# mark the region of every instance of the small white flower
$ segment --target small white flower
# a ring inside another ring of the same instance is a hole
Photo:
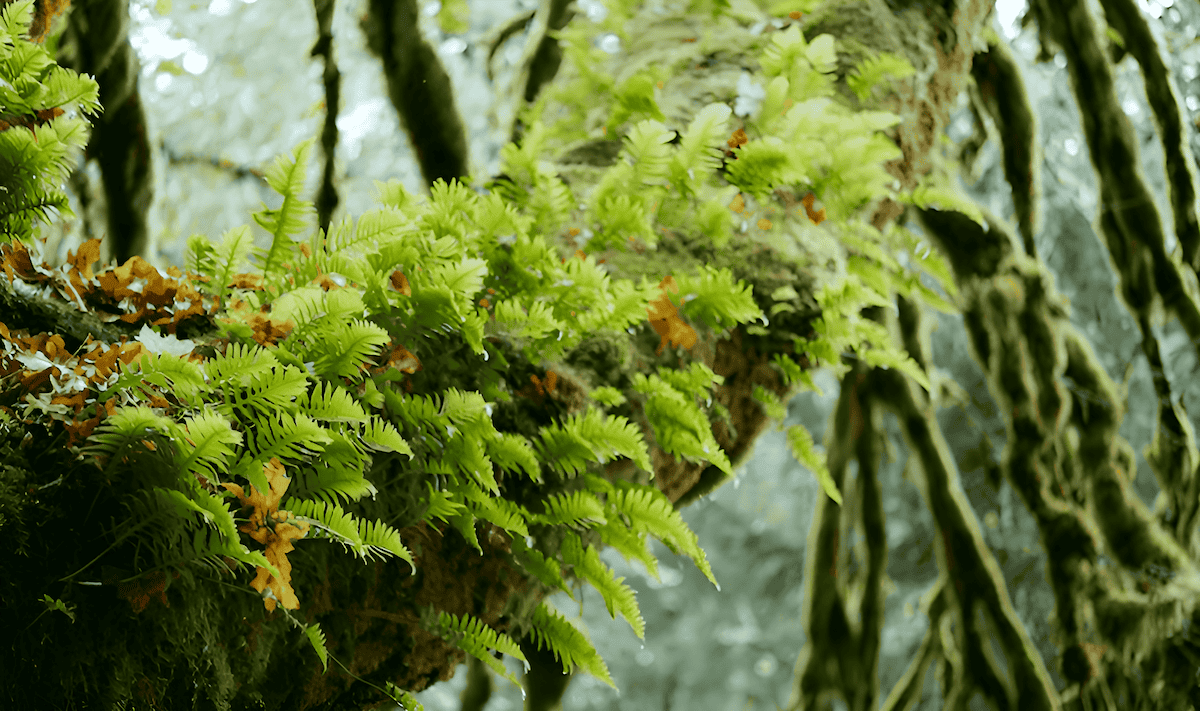
[[[150,351],[156,353],[168,353],[180,357],[184,356],[192,352],[195,346],[194,341],[187,339],[181,340],[173,335],[161,336],[144,324],[135,340],[139,341]]]
[[[734,111],[736,115],[744,117],[758,112],[767,92],[764,87],[754,81],[749,72],[742,72],[738,80],[737,86],[738,94],[735,104]]]

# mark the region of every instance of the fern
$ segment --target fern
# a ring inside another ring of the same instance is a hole
[[[533,575],[550,588],[556,588],[564,592],[574,600],[574,595],[563,579],[559,565],[554,559],[548,558],[541,552],[534,548],[522,537],[513,537],[511,546],[512,554],[519,565],[527,572]]]
[[[219,303],[224,303],[228,289],[246,261],[254,245],[250,230],[247,225],[241,225],[225,232],[218,246],[213,246],[202,234],[194,234],[187,240],[188,252],[187,263],[192,271],[203,277],[208,278],[213,285],[213,292]]]
[[[414,572],[415,564],[409,551],[402,543],[398,533],[395,529],[379,521],[357,520],[335,503],[289,498],[281,507],[291,512],[301,521],[306,522],[321,532],[315,536],[334,539],[364,559],[368,559],[373,555],[394,555],[408,562]]]
[[[228,471],[227,460],[233,453],[231,446],[241,445],[243,437],[241,433],[233,429],[230,420],[219,413],[211,410],[206,410],[185,420],[183,428],[186,432],[186,438],[177,443],[181,451],[181,458],[177,460],[181,468],[194,474],[203,473],[210,479],[219,479],[219,472]]]
[[[34,219],[49,223],[48,210],[54,208],[73,217],[66,196],[58,189],[72,169],[76,152],[88,143],[88,122],[81,116],[63,115],[74,109],[94,115],[100,112],[98,83],[91,77],[77,74],[58,65],[42,45],[23,40],[22,36],[32,20],[33,0],[15,0],[0,9],[0,109],[15,116],[4,123],[7,130],[0,131],[0,235],[30,243],[33,236]]]
[[[423,520],[430,521],[436,518],[446,522],[452,517],[461,515],[465,510],[465,505],[455,499],[455,491],[440,491],[434,490],[432,484],[425,482],[429,492],[428,506]]]
[[[601,525],[607,522],[604,513],[604,506],[596,497],[588,492],[576,491],[568,494],[552,495],[545,500],[545,513],[536,517],[538,521],[547,524],[579,524],[584,521]]]
[[[532,617],[530,635],[539,648],[544,648],[552,652],[563,664],[563,672],[568,673],[572,666],[580,668],[609,685],[615,690],[617,689],[604,662],[586,635],[577,629],[560,613],[552,608],[543,600],[535,610]]]
[[[335,326],[320,342],[320,346],[315,346],[306,354],[315,357],[314,368],[316,375],[325,378],[341,377],[356,380],[361,378],[364,363],[377,353],[378,347],[389,342],[390,337],[386,331],[379,326],[360,320]]]
[[[283,261],[291,256],[293,247],[287,243],[289,236],[303,229],[313,212],[312,202],[297,198],[303,188],[308,156],[314,139],[309,139],[300,143],[294,151],[291,160],[280,156],[266,173],[267,181],[271,188],[285,197],[283,203],[279,209],[264,209],[253,214],[254,220],[271,234],[271,245],[266,251],[256,248],[251,252],[259,261],[259,266],[264,274],[273,275]]]
[[[487,626],[480,620],[468,614],[457,615],[440,612],[436,622],[429,631],[437,634],[485,663],[494,671],[520,688],[520,683],[514,675],[506,670],[502,663],[491,655],[487,650],[494,649],[528,663],[520,648],[510,637]],[[430,610],[427,609],[423,611],[427,620]]]
[[[647,398],[644,408],[645,416],[653,427],[656,439],[664,451],[671,454],[682,454],[689,457],[709,461],[727,474],[732,474],[732,465],[713,437],[710,424],[693,399],[686,396],[657,375],[646,376],[639,373],[634,376],[634,389],[645,394]]]
[[[511,469],[521,468],[534,482],[543,483],[540,471],[539,461],[535,452],[528,440],[521,436],[510,433],[498,433],[496,437],[487,439],[485,443],[489,457],[500,467]]]
[[[676,554],[682,553],[688,555],[703,574],[720,590],[704,553],[698,543],[698,539],[666,496],[658,488],[627,482],[618,482],[616,488],[609,497],[608,504],[616,511],[629,517],[632,531],[651,533],[661,540]]]
[[[564,538],[562,546],[562,555],[565,563],[575,566],[576,574],[584,578],[601,593],[610,615],[615,619],[616,612],[620,612],[640,639],[644,639],[645,624],[636,601],[636,596],[632,589],[623,583],[624,577],[615,577],[615,573],[601,561],[595,548],[590,547],[584,548],[578,534],[568,533]]]
[[[650,325],[667,342],[691,347],[701,323],[716,331],[767,318],[732,270],[709,267],[634,281],[612,278],[593,255],[565,258],[544,236],[560,233],[566,220],[593,227],[586,248],[626,247],[636,238],[653,247],[663,226],[706,236],[720,247],[749,213],[739,190],[761,195],[802,184],[835,215],[883,192],[888,145],[876,135],[895,118],[880,112],[850,113],[832,102],[833,38],[805,39],[795,26],[770,36],[760,61],[769,80],[762,115],[730,138],[728,105],[708,104],[673,144],[654,96],[655,77],[673,73],[664,67],[634,70],[620,84],[600,68],[588,69],[575,88],[612,94],[613,111],[548,129],[529,111],[524,143],[502,151],[508,177],[482,198],[460,183],[434,185],[429,198],[410,195],[397,180],[377,185],[383,207],[297,243],[312,205],[300,198],[312,141],[276,161],[267,179],[284,203],[253,216],[272,236],[268,250],[252,249],[248,226],[229,231],[217,246],[193,237],[190,262],[228,311],[220,322],[229,343],[223,354],[154,352],[123,368],[97,400],[107,405],[85,451],[127,463],[133,515],[112,530],[119,543],[136,534],[155,564],[218,564],[223,556],[260,567],[254,585],[269,599],[287,582],[286,549],[301,533],[334,540],[364,559],[393,555],[414,563],[394,527],[356,518],[341,507],[378,491],[364,476],[375,452],[407,454],[428,480],[424,521],[448,521],[481,554],[476,525],[482,519],[511,532],[514,562],[547,586],[568,592],[563,565],[600,590],[611,617],[619,612],[641,638],[645,627],[633,592],[572,529],[593,528],[601,541],[658,573],[647,539],[653,534],[716,582],[695,535],[656,487],[608,482],[591,472],[620,456],[652,471],[647,444],[638,425],[601,409],[635,399],[664,451],[732,470],[697,399],[707,399],[721,379],[701,364],[632,377],[632,388],[595,388],[590,407],[540,426],[535,437],[495,430],[493,405],[512,401],[512,387],[500,379],[508,363],[483,337],[506,339],[534,366],[558,359],[598,332],[617,341]],[[835,363],[843,349],[863,348],[863,359],[922,376],[887,343],[880,329],[859,319],[858,310],[901,288],[925,295],[916,274],[901,271],[878,233],[821,222],[811,214],[800,234],[824,238],[845,269],[818,294],[824,314],[811,341],[799,341],[797,351]],[[611,132],[632,118],[621,158],[579,202],[543,157],[551,141],[598,127],[609,119]],[[587,638],[543,603],[533,614],[531,635],[563,661],[613,683]],[[495,468],[519,471],[541,484],[543,466],[567,477],[582,477],[586,489],[549,496],[539,515],[503,497]],[[441,615],[437,627],[495,669],[491,648],[519,656],[518,647],[474,618]],[[441,362],[478,375],[480,393],[448,388],[422,395],[404,392],[454,381]],[[405,380],[424,366],[414,353],[432,333],[453,349],[424,357],[425,380]],[[252,518],[240,532],[219,486],[235,492]],[[819,467],[810,439],[791,430],[788,437],[799,460]],[[314,624],[303,629],[324,667],[328,662],[324,633]],[[587,57],[583,37],[570,27],[562,34],[568,56]],[[805,370],[784,355],[776,359],[789,381],[812,383]],[[765,240],[796,237],[763,219],[756,223]],[[532,523],[554,529],[541,539],[549,554],[527,537]],[[271,538],[268,520],[292,522],[287,538]],[[241,531],[268,545],[265,555],[240,545]],[[756,391],[769,414],[780,415],[778,399]],[[942,196],[934,186],[907,198],[919,202]],[[279,502],[288,485],[284,464],[296,476],[292,498]],[[884,67],[867,63],[858,76],[865,84]],[[737,160],[720,165],[722,143],[736,151]],[[49,136],[63,145],[75,139],[67,131]],[[912,260],[932,274],[946,265]],[[898,230],[885,239],[905,244],[910,236]],[[156,340],[174,338],[167,323]]]
[[[725,104],[715,103],[708,105],[696,115],[683,133],[678,147],[670,161],[672,184],[679,188],[683,197],[699,197],[703,179],[720,167],[722,154],[717,147],[721,145],[727,132],[726,126],[732,110]]]
[[[540,431],[541,442],[538,448],[544,461],[550,461],[556,470],[569,476],[576,476],[583,470],[588,462],[594,460],[601,463],[614,459],[616,455],[628,457],[644,470],[651,470],[648,451],[638,429],[624,417],[604,414],[595,410],[589,410],[582,414],[568,416],[561,425],[556,424],[542,427]]]
[[[324,670],[328,670],[328,653],[326,647],[326,638],[318,623],[313,623],[304,627],[304,632],[311,645],[316,652],[322,664]]]
[[[884,77],[889,74],[898,80],[912,75],[915,70],[907,60],[891,53],[881,52],[878,56],[864,59],[858,66],[846,79],[847,85],[858,97],[860,101],[865,101],[873,89],[884,81]]]
[[[459,493],[465,501],[469,502],[469,510],[477,518],[488,521],[516,536],[527,536],[526,520],[531,518],[531,514],[521,506],[502,497],[488,496],[470,480],[452,481],[448,486],[449,490]]]

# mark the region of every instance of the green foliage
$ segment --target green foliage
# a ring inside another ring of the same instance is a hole
[[[616,689],[606,666],[586,635],[572,625],[570,621],[543,601],[535,610],[531,621],[532,625],[530,634],[538,648],[549,649],[562,662],[564,674],[573,666],[582,669]]]
[[[295,515],[298,520],[308,522],[320,531],[315,537],[326,536],[337,541],[366,560],[376,554],[381,558],[386,554],[394,555],[405,560],[416,570],[411,554],[402,544],[398,532],[393,528],[379,521],[357,520],[336,504],[311,500],[298,501],[290,498],[281,507]]]
[[[137,571],[253,565],[260,570],[252,586],[289,616],[301,603],[287,585],[286,552],[303,537],[333,539],[361,558],[395,556],[416,566],[396,527],[354,514],[359,501],[390,493],[366,478],[382,461],[403,477],[419,476],[417,510],[393,512],[419,523],[448,522],[481,554],[475,524],[484,520],[510,533],[515,564],[544,585],[569,592],[567,575],[586,580],[599,591],[612,618],[619,612],[641,638],[645,627],[634,593],[583,541],[599,539],[658,575],[648,536],[689,557],[714,585],[718,584],[697,539],[659,488],[601,477],[602,465],[622,457],[652,474],[649,448],[637,424],[611,411],[629,403],[640,407],[661,450],[732,473],[732,463],[712,435],[712,389],[724,380],[700,362],[621,375],[600,388],[582,382],[583,398],[565,414],[543,402],[554,381],[529,394],[507,379],[506,348],[547,379],[565,355],[596,334],[629,345],[648,324],[677,346],[695,325],[719,334],[745,323],[748,335],[768,334],[769,318],[783,318],[798,293],[778,288],[765,315],[752,287],[727,268],[646,270],[637,281],[615,277],[590,253],[564,259],[551,239],[570,223],[589,225],[584,251],[655,249],[666,231],[698,236],[719,248],[754,239],[822,278],[815,297],[823,313],[809,338],[795,340],[796,352],[842,373],[844,351],[903,371],[928,388],[926,375],[859,311],[900,291],[953,310],[953,305],[920,283],[918,268],[939,279],[952,301],[948,268],[935,256],[894,258],[917,247],[914,236],[897,229],[881,234],[859,219],[862,208],[884,194],[916,203],[953,198],[935,184],[906,197],[892,194],[882,164],[899,153],[880,132],[896,123],[896,116],[840,106],[831,85],[837,43],[827,34],[806,42],[795,25],[764,40],[758,59],[768,87],[761,112],[734,129],[726,103],[708,102],[676,130],[656,99],[657,83],[678,74],[671,62],[623,73],[621,82],[586,40],[591,31],[582,22],[559,33],[578,79],[545,94],[529,112],[523,142],[501,150],[504,174],[483,197],[458,182],[434,184],[429,198],[409,195],[400,182],[377,183],[381,207],[325,230],[311,230],[312,204],[301,196],[312,141],[277,159],[266,177],[284,203],[251,215],[271,236],[268,248],[254,248],[248,226],[228,230],[215,245],[199,234],[188,239],[187,263],[199,288],[223,308],[213,355],[163,329],[145,327],[139,339],[149,351],[125,366],[94,395],[107,413],[81,452],[126,487],[125,512],[105,534],[113,546],[135,539]],[[0,160],[29,157],[33,168],[9,194],[42,201],[32,176],[51,176],[69,147],[82,146],[79,126],[58,118],[39,126],[36,147],[26,128],[0,132]],[[545,159],[557,142],[621,134],[623,152],[586,193],[568,186]],[[96,108],[89,85],[33,60],[0,98],[31,110],[70,103]],[[608,670],[586,637],[543,602],[525,621],[539,646],[612,685]],[[471,616],[425,609],[421,622],[516,683],[488,650],[524,658],[514,641]],[[750,237],[742,215],[748,199],[764,202],[781,190],[810,192],[823,202],[829,215],[760,220]],[[814,472],[833,501],[842,501],[807,430],[792,426],[786,433],[795,458]],[[1,41],[28,12],[31,0],[10,5],[0,32],[0,73],[34,54]],[[884,75],[905,76],[900,61],[881,56],[858,67],[855,88],[864,98]],[[778,353],[773,360],[788,381],[816,388],[806,368]],[[575,124],[541,120],[551,94],[574,108]],[[521,431],[497,431],[496,408],[525,406]],[[315,625],[299,625],[324,667],[329,663],[324,632]],[[616,2],[605,25],[622,36],[635,2]],[[529,482],[560,488],[521,503],[504,496]],[[421,363],[414,351],[434,338],[456,348]],[[779,399],[760,389],[754,396],[777,421],[785,414]],[[0,219],[30,211],[0,195]],[[697,12],[732,13],[727,2],[697,2]],[[47,413],[48,405],[32,402],[26,414]],[[692,59],[681,49],[672,62]]]
[[[580,536],[569,532],[563,540],[562,553],[564,562],[574,566],[576,574],[588,580],[602,595],[609,613],[615,619],[616,612],[620,612],[639,638],[644,638],[644,622],[633,590],[623,583],[624,577],[615,577],[615,573],[602,562],[595,548],[589,546],[584,549]]]
[[[855,72],[847,77],[847,84],[860,100],[865,100],[874,88],[884,82],[887,75],[900,79],[910,76],[914,71],[913,67],[904,59],[890,53],[882,52],[878,56],[864,60]]]
[[[44,47],[21,38],[31,22],[34,0],[17,0],[0,9],[0,237],[15,238],[28,243],[32,239],[35,218],[48,223],[50,207],[73,217],[65,194],[57,189],[69,173],[75,152],[87,144],[88,124],[84,118],[62,115],[73,109],[93,114],[102,110],[98,101],[99,88],[95,80],[58,66]]]
[[[496,631],[486,626],[479,620],[467,614],[460,616],[443,612],[437,614],[436,623],[431,620],[432,610],[422,609],[422,623],[429,631],[433,632],[484,662],[494,671],[519,687],[520,683],[514,675],[506,670],[502,663],[487,651],[493,649],[527,662],[517,643],[507,635]]]

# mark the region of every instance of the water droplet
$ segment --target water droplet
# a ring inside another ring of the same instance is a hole
[[[489,360],[489,354],[487,350],[485,349],[484,353],[483,351],[483,356],[485,360],[485,361]]]
[[[522,700],[524,701],[526,697],[526,693],[524,688],[523,686],[518,688],[520,689],[522,696]]]
[[[644,644],[641,644],[640,647],[642,649],[644,649]]]

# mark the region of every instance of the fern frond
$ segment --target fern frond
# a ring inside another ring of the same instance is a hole
[[[302,414],[292,415],[285,412],[280,412],[273,416],[268,415],[256,421],[257,431],[247,436],[247,450],[233,467],[233,473],[245,477],[258,488],[265,491],[265,481],[260,480],[262,463],[273,458],[282,460],[299,458],[307,452],[320,452],[326,444],[332,442],[330,435],[313,420]]]
[[[713,436],[710,423],[693,398],[687,397],[658,375],[646,376],[638,372],[634,377],[634,389],[647,395],[644,411],[662,450],[670,454],[681,454],[691,458],[709,461],[728,474],[732,474],[732,464]]]
[[[547,557],[535,548],[530,547],[524,537],[513,537],[511,548],[513,557],[525,571],[535,576],[543,583],[549,587],[556,588],[566,593],[574,600],[574,595],[563,579],[559,563],[555,560]]]
[[[377,451],[395,452],[408,455],[410,461],[415,455],[409,444],[400,435],[397,429],[391,422],[374,416],[368,422],[360,434],[360,441],[368,447]]]
[[[326,647],[326,638],[318,623],[315,622],[304,627],[304,632],[311,645],[316,652],[323,665],[323,670],[328,670],[328,655]]]
[[[283,204],[277,209],[264,208],[252,215],[255,221],[272,235],[270,250],[255,249],[253,253],[261,259],[260,267],[265,275],[272,275],[292,250],[288,236],[306,228],[308,219],[314,213],[312,203],[298,197],[304,189],[308,158],[314,139],[307,139],[296,147],[291,160],[280,155],[265,176],[272,189],[283,196]]]
[[[675,132],[667,129],[657,120],[643,120],[636,125],[626,137],[625,151],[633,161],[634,172],[633,177],[633,185],[642,186],[665,185],[668,172],[668,162],[674,149],[668,143],[674,138]]]
[[[235,412],[243,414],[247,419],[254,420],[263,415],[294,412],[296,408],[295,401],[307,394],[307,376],[296,368],[289,366],[281,366],[260,373],[237,384],[222,382],[220,387],[225,397],[223,402],[218,405],[217,409],[227,416],[232,416]]]
[[[311,500],[299,500],[289,497],[280,508],[291,512],[300,520],[308,523],[316,529],[316,534],[310,533],[309,538],[330,538],[362,555],[364,545],[357,520],[350,514],[334,503]]]
[[[477,520],[473,514],[469,510],[465,510],[461,513],[449,516],[449,522],[478,553],[483,554],[482,548],[479,543],[475,527]]]
[[[397,530],[381,522],[357,519],[334,503],[290,498],[281,507],[317,529],[318,533],[314,537],[320,538],[327,537],[336,540],[365,560],[369,560],[373,554],[382,557],[386,553],[402,558],[415,570],[415,565],[408,549],[402,543]]]
[[[606,665],[586,635],[578,629],[560,613],[543,600],[533,613],[530,634],[538,647],[549,650],[562,662],[564,674],[569,672],[572,665],[586,671],[617,690]]]
[[[317,420],[329,422],[350,422],[361,423],[367,421],[368,415],[359,403],[351,397],[347,390],[332,383],[318,381],[308,397],[302,397],[299,404],[302,410],[309,416]]]
[[[661,582],[658,570],[658,562],[649,548],[649,540],[646,533],[632,530],[619,521],[611,518],[606,524],[595,527],[605,545],[609,546],[618,551],[627,561],[634,558],[641,561],[650,575]]]
[[[228,230],[223,234],[219,243],[214,246],[203,234],[193,234],[187,241],[187,262],[193,271],[210,279],[206,290],[215,295],[223,304],[228,287],[235,282],[235,275],[243,272],[247,257],[254,245],[249,227],[244,224]]]
[[[230,343],[223,352],[204,362],[204,370],[214,385],[227,382],[240,386],[248,385],[257,377],[265,376],[281,365],[279,361],[271,351],[260,346],[234,342]]]
[[[514,675],[506,670],[502,663],[489,653],[488,649],[494,649],[527,663],[526,659],[519,647],[510,637],[487,626],[479,619],[465,613],[461,617],[441,611],[438,618],[437,628],[432,631],[485,663],[494,671],[519,687],[520,683]]]
[[[681,194],[686,196],[698,194],[699,189],[707,177],[720,167],[722,155],[720,148],[728,134],[727,122],[732,110],[726,103],[711,103],[696,115],[685,130],[670,163],[674,184],[681,189]]]
[[[636,601],[636,596],[632,589],[623,583],[625,577],[616,577],[614,572],[601,561],[595,548],[591,547],[584,548],[578,534],[568,532],[563,541],[561,551],[565,562],[575,566],[576,573],[587,579],[601,594],[611,617],[615,618],[616,612],[620,612],[640,639],[644,639],[645,624]]]
[[[681,309],[687,317],[700,320],[714,330],[719,331],[758,319],[767,320],[754,300],[752,287],[741,280],[734,284],[732,271],[727,268],[716,269],[705,263],[696,274],[685,274],[676,277],[680,292],[686,296]]]
[[[145,438],[150,432],[173,433],[178,426],[170,419],[155,413],[146,405],[120,408],[101,423],[88,439],[89,443],[81,449],[81,453],[95,456],[114,457],[123,453],[129,447]]]
[[[535,482],[542,483],[539,460],[532,446],[524,436],[513,433],[499,433],[494,437],[490,438],[485,441],[488,456],[499,466],[506,469],[515,469],[519,466]]]
[[[591,492],[576,491],[566,494],[557,494],[549,496],[544,502],[546,513],[534,516],[536,521],[552,525],[559,524],[580,524],[585,521],[601,525],[608,522],[604,514],[604,506]]]
[[[238,541],[238,530],[232,514],[224,502],[223,497],[197,489],[190,496],[179,490],[155,487],[156,493],[160,496],[172,500],[172,504],[201,514],[205,522],[217,530],[229,541],[234,542]]]
[[[364,476],[364,461],[355,444],[345,436],[336,432],[329,432],[332,442],[324,447],[318,460],[313,461],[311,467],[303,467],[298,475],[300,487],[297,491],[297,497],[304,496],[338,504],[339,496],[347,501],[360,499],[364,496],[375,496],[377,489]]]
[[[691,530],[665,494],[656,487],[637,484],[630,482],[621,482],[608,499],[608,505],[630,518],[632,531],[649,533],[659,538],[676,554],[682,552],[690,557],[701,572],[720,590],[703,550],[699,545],[697,535]]]
[[[847,85],[858,97],[860,101],[864,101],[875,87],[884,81],[885,75],[890,75],[896,79],[903,79],[913,74],[915,70],[907,60],[896,55],[886,52],[880,52],[878,56],[865,58],[846,79]]]
[[[234,453],[230,446],[242,444],[242,433],[232,429],[230,421],[218,412],[206,408],[203,412],[189,418],[182,425],[187,434],[186,440],[177,443],[182,457],[176,461],[182,469],[194,473],[205,472],[208,479],[218,479],[217,472],[228,472],[227,458]]]
[[[557,423],[540,428],[542,458],[564,474],[575,476],[593,459],[599,463],[610,461],[618,454],[629,458],[642,469],[651,470],[648,451],[640,430],[623,416],[607,415],[593,407],[584,412],[568,416],[561,424]]]
[[[490,522],[516,536],[527,536],[526,520],[531,518],[532,514],[520,505],[498,496],[487,496],[472,480],[456,480],[447,485],[447,489],[460,493],[465,501],[470,502],[470,510],[476,517]]]
[[[369,359],[377,355],[380,347],[390,341],[390,336],[387,331],[375,324],[360,319],[349,323],[341,324],[328,331],[328,336],[323,337],[320,346],[314,347],[313,352],[318,352],[314,364],[314,369],[317,375],[325,379],[348,378],[357,381],[363,377],[363,364]]]
[[[145,351],[138,359],[121,368],[119,377],[98,396],[101,403],[119,394],[121,389],[130,389],[152,398],[167,392],[177,395],[181,401],[186,402],[212,390],[212,386],[205,382],[203,370],[196,364],[170,354]],[[158,391],[152,390],[151,385],[158,387]]]
[[[436,491],[430,483],[426,482],[429,493],[428,507],[424,515],[424,521],[431,521],[435,517],[447,523],[449,518],[457,516],[466,511],[465,505],[455,500],[455,491]]]

